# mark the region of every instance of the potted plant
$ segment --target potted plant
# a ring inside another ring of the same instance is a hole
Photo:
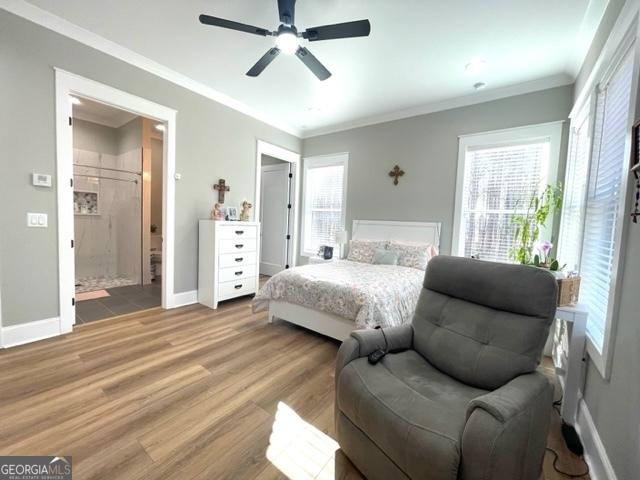
[[[546,222],[550,214],[561,207],[562,199],[562,186],[547,185],[541,194],[536,194],[531,197],[526,213],[513,215],[512,223],[516,226],[514,247],[510,250],[510,258],[521,264],[541,266],[540,255],[535,255],[534,251],[539,242],[540,230],[546,226]],[[549,254],[553,246],[550,242],[546,242],[544,252],[540,251],[544,256],[543,265],[550,261],[548,268],[552,265],[558,270],[557,261],[550,259]]]

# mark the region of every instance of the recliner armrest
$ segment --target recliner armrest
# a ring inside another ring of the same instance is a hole
[[[539,372],[532,373],[518,376],[500,388],[471,400],[467,408],[467,420],[476,408],[480,408],[486,411],[503,424],[513,417],[529,407],[531,402],[538,398],[543,391],[549,389],[550,383],[549,379]]]
[[[376,350],[385,348],[385,342],[383,334],[380,329],[364,329],[351,332],[350,336],[344,340],[338,352],[336,361],[335,380],[337,382],[341,369],[352,361],[358,358],[365,357]],[[399,326],[384,328],[384,334],[387,340],[390,353],[411,348],[413,341],[413,328],[410,323]]]
[[[496,390],[471,400],[467,409],[467,419],[462,437],[461,480],[511,479],[526,480],[538,480],[541,471],[549,425],[553,390],[551,383],[542,373],[535,372],[519,376]]]

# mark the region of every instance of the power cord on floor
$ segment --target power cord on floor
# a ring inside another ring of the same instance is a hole
[[[582,458],[581,460],[585,463],[586,471],[583,473],[577,474],[573,474],[563,471],[558,468],[557,463],[559,459],[559,454],[554,450],[546,446],[546,450],[550,452],[554,455],[554,459],[552,465],[555,471],[560,474],[569,478],[580,478],[585,476],[589,474],[589,468]]]
[[[584,473],[576,474],[572,474],[564,471],[557,467],[557,463],[559,459],[559,455],[557,451],[553,450],[552,448],[546,447],[546,450],[550,452],[554,455],[554,459],[552,463],[553,469],[558,473],[568,478],[580,478],[585,476],[590,473],[588,464],[584,460],[584,458],[580,457],[585,466],[586,470]],[[560,417],[561,417],[560,407],[562,404],[563,397],[561,396],[558,400],[553,402],[553,407]]]

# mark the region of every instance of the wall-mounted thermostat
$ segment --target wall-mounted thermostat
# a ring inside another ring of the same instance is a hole
[[[32,176],[32,182],[34,186],[45,187],[51,187],[52,185],[52,179],[51,175],[35,173],[33,173]]]

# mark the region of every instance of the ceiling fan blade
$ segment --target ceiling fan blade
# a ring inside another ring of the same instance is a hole
[[[268,50],[266,54],[261,57],[258,61],[246,74],[247,76],[256,77],[261,74],[264,69],[280,54],[280,50],[275,47]]]
[[[280,20],[283,24],[293,25],[295,17],[295,0],[278,0],[278,5]]]
[[[203,14],[199,16],[199,21],[203,24],[225,28],[262,36],[268,36],[272,34],[269,30],[250,25],[228,20]]]
[[[313,73],[322,81],[327,79],[332,75],[322,64],[309,50],[304,47],[299,47],[297,51],[296,50],[296,55],[311,71]]]
[[[369,20],[358,20],[360,21],[355,21],[337,24],[319,26],[306,29],[302,36],[310,41],[330,40],[331,39],[347,38],[367,36],[370,34],[371,26]]]

